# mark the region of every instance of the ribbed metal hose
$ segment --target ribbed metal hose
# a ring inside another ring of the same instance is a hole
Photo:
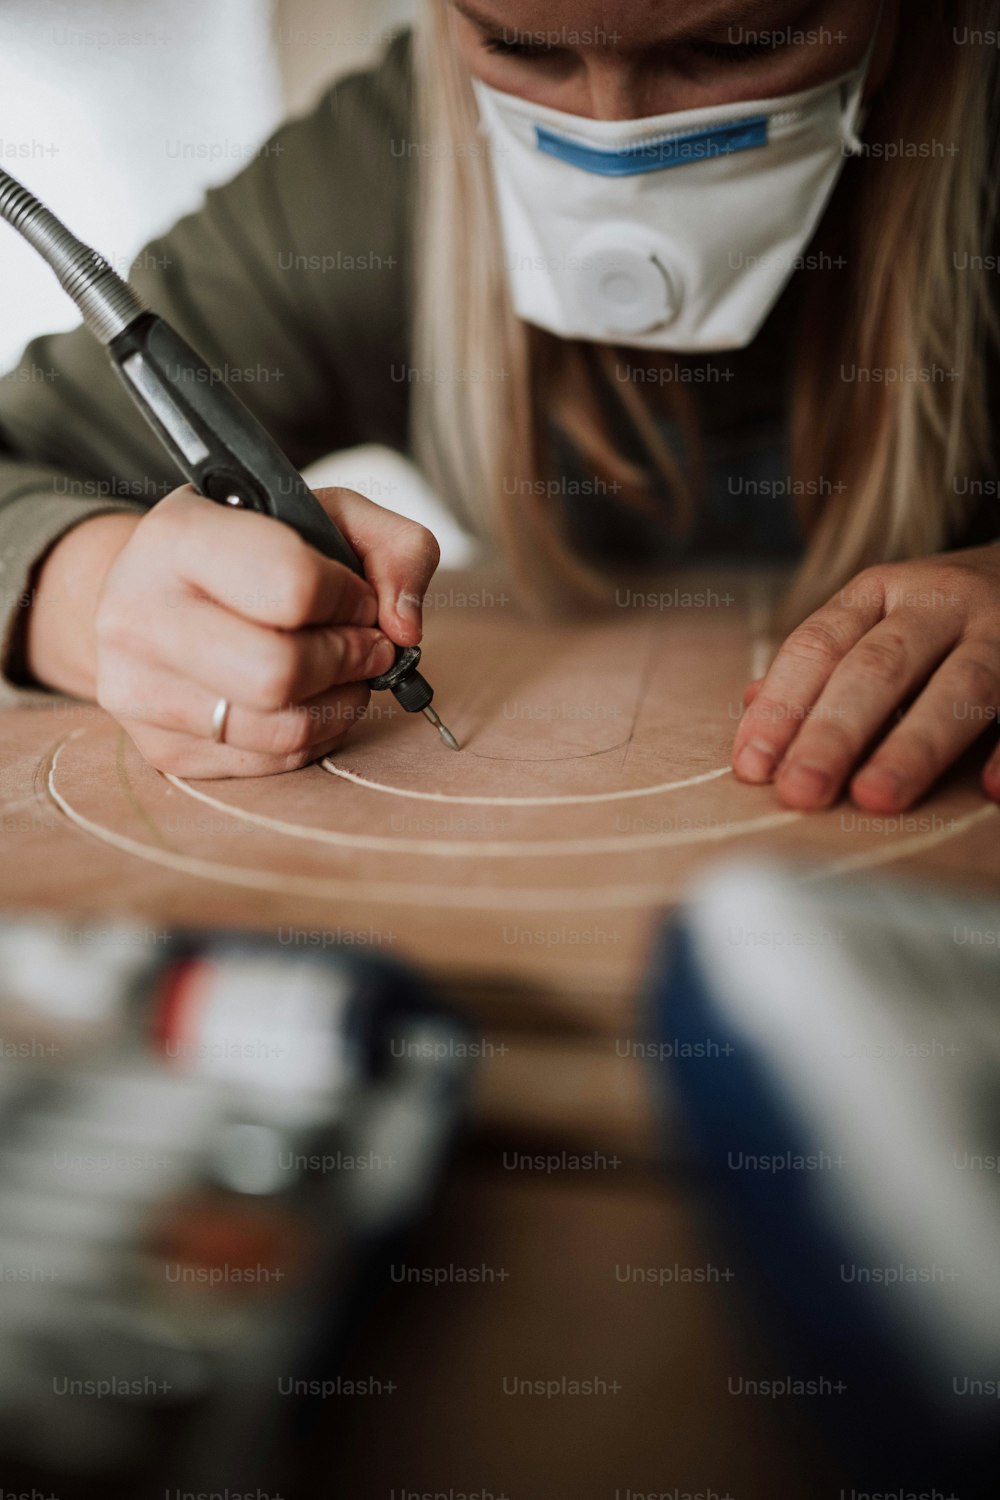
[[[102,344],[107,345],[147,309],[134,291],[98,253],[81,242],[31,193],[0,167],[0,215],[38,251],[55,273],[60,283],[81,311],[85,322]]]

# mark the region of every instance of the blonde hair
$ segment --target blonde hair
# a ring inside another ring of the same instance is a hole
[[[863,136],[871,142],[906,142],[906,150],[890,162],[866,156],[842,175],[821,232],[822,246],[844,256],[844,269],[835,276],[812,275],[805,293],[790,389],[792,473],[808,498],[800,510],[808,548],[787,604],[787,623],[805,616],[864,566],[941,551],[968,515],[969,502],[956,481],[986,475],[992,458],[987,379],[988,345],[998,339],[997,317],[985,270],[992,232],[994,48],[958,44],[958,29],[986,30],[996,0],[928,0],[917,24],[901,24],[891,63],[868,112]],[[550,336],[518,320],[510,298],[488,157],[469,80],[454,43],[447,0],[425,0],[415,50],[418,105],[424,151],[417,223],[415,364],[429,376],[415,390],[413,442],[420,463],[454,510],[506,555],[526,600],[542,610],[562,610],[610,596],[610,580],[576,553],[553,501],[551,423],[617,494],[681,527],[698,504],[699,440],[691,397],[676,379],[656,383],[695,460],[685,467],[664,439],[646,393],[631,381],[610,381],[614,349]],[[615,435],[624,422],[641,441],[649,464],[627,460]],[[873,383],[845,379],[844,368],[882,372]],[[670,367],[671,356],[651,355],[645,363]],[[621,409],[607,410],[612,383]]]

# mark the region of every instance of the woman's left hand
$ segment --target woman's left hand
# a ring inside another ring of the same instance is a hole
[[[1000,720],[1000,546],[988,546],[909,562],[870,567],[789,635],[765,676],[749,686],[744,696],[746,710],[734,741],[733,766],[738,779],[753,783],[774,782],[781,801],[799,810],[817,810],[834,803],[848,783],[853,801],[869,812],[898,813],[912,806],[985,729]],[[987,797],[1000,801],[1000,749],[994,745],[982,778]]]

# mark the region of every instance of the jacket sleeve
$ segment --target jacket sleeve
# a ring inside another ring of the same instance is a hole
[[[299,469],[336,448],[372,441],[404,448],[407,428],[407,383],[392,381],[393,366],[409,358],[410,167],[393,143],[411,137],[409,38],[395,40],[377,68],[334,83],[310,113],[279,128],[232,181],[208,191],[201,206],[139,251],[128,278],[148,306],[181,332],[252,410]],[[21,628],[41,559],[64,533],[89,516],[116,510],[140,511],[184,481],[117,377],[104,350],[82,324],[72,331],[32,340],[15,368],[0,377],[0,705],[44,697],[26,681],[21,655]]]

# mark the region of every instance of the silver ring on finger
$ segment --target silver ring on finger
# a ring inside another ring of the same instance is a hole
[[[211,738],[217,744],[221,745],[225,743],[225,735],[231,704],[226,698],[220,697],[215,706],[212,718],[211,731]]]

